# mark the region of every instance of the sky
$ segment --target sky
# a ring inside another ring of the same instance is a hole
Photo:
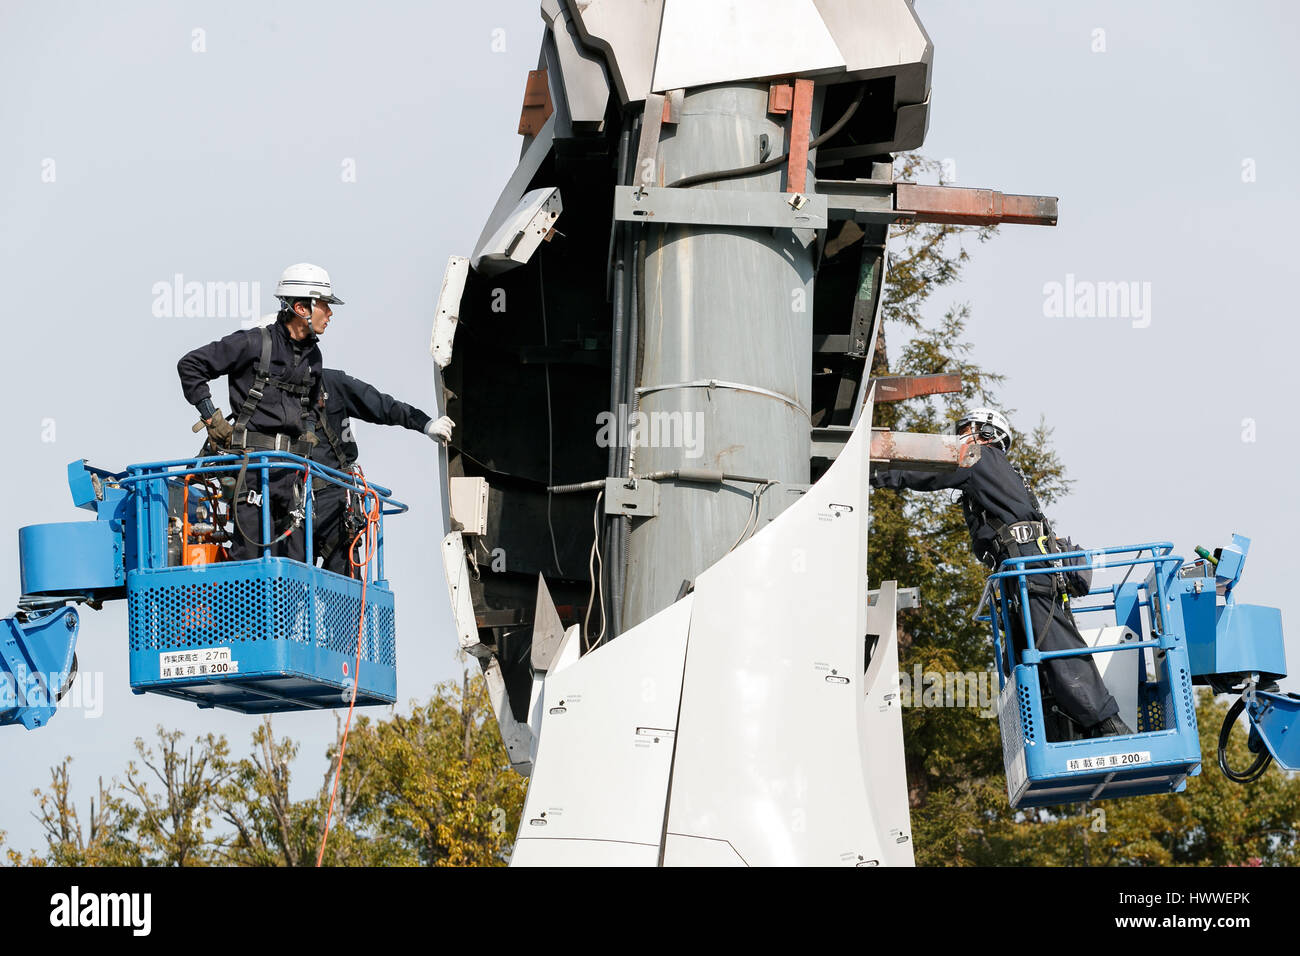
[[[543,25],[535,1],[439,4],[52,2],[0,6],[0,283],[10,315],[0,377],[0,421],[10,464],[0,478],[0,589],[18,599],[17,529],[26,524],[91,518],[70,505],[64,467],[81,457],[105,469],[192,454],[194,411],[182,398],[174,365],[181,354],[240,327],[241,315],[191,317],[163,291],[173,281],[259,284],[257,314],[273,311],[272,286],[284,265],[305,260],[326,266],[343,300],[321,345],[326,361],[430,411],[434,388],[427,344],[447,256],[468,254],[518,156],[517,125],[526,72],[535,65]],[[934,312],[967,301],[975,360],[1008,376],[998,397],[1024,426],[1044,415],[1075,486],[1052,512],[1060,529],[1088,546],[1170,539],[1184,555],[1242,532],[1254,539],[1240,599],[1282,607],[1284,624],[1296,619],[1286,557],[1300,524],[1289,482],[1298,462],[1285,430],[1291,426],[1296,273],[1289,236],[1300,209],[1288,172],[1300,148],[1292,103],[1300,75],[1291,49],[1300,17],[1289,4],[1256,2],[1226,13],[1220,4],[919,0],[917,11],[936,46],[927,155],[945,161],[955,184],[1061,197],[1057,228],[1007,226],[988,245],[975,246],[961,283],[934,296]],[[219,732],[242,754],[256,719],[129,693],[124,602],[97,612],[83,608],[78,652],[83,681],[103,689],[94,706],[62,712],[43,730],[0,729],[0,830],[21,850],[42,844],[31,790],[49,784],[49,767],[71,753],[74,794],[83,807],[98,777],[120,777],[137,740],[161,724],[192,734]],[[387,566],[397,602],[400,706],[460,673],[441,563],[435,447],[419,433],[357,424],[367,474],[412,506],[387,526]],[[276,717],[277,730],[299,741],[295,797],[319,785],[335,716],[313,713]],[[1135,283],[1125,315],[1087,315],[1052,303],[1093,283]]]

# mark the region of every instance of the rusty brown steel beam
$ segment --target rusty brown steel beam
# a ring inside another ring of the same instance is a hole
[[[875,386],[875,403],[894,402],[927,395],[959,392],[963,389],[960,374],[933,374],[935,375],[882,377],[870,379],[870,383]]]
[[[972,467],[980,458],[980,444],[952,435],[894,432],[887,429],[872,429],[869,457],[873,465],[904,468],[911,470],[949,471],[954,469]]]
[[[550,94],[547,71],[543,69],[529,71],[526,83],[525,92],[518,129],[519,135],[534,136],[539,132],[553,112],[553,106]]]
[[[788,114],[793,107],[794,95],[793,85],[787,81],[775,81],[770,84],[769,93],[769,104],[768,113],[773,114]]]
[[[996,190],[895,183],[895,209],[899,215],[917,222],[980,225],[1006,223],[1040,225],[1056,225],[1058,220],[1057,197],[1005,194]]]
[[[811,116],[814,84],[812,80],[799,78],[794,81],[793,99],[790,117],[789,155],[787,173],[787,193],[803,193],[806,188],[808,150],[811,138]]]

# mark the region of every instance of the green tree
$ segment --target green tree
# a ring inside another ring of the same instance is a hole
[[[143,856],[151,865],[174,866],[205,865],[210,862],[211,847],[209,837],[215,798],[222,783],[229,774],[228,745],[224,737],[207,734],[182,750],[183,734],[179,731],[169,731],[159,724],[157,728],[158,754],[139,737],[134,743],[142,766],[161,786],[161,792],[151,789],[148,776],[131,760],[121,792],[133,799],[136,836]]]
[[[323,863],[327,865],[496,865],[503,862],[518,823],[525,783],[511,768],[490,710],[485,682],[466,673],[461,684],[441,683],[427,703],[413,707],[411,714],[378,721],[358,716],[347,740]],[[218,814],[234,831],[220,840],[220,859],[237,865],[308,866],[316,864],[342,737],[341,721],[318,792],[297,802],[290,797],[290,767],[299,750],[295,741],[276,737],[269,718],[253,733],[253,754],[236,763],[216,799]]]
[[[44,853],[4,852],[11,865],[195,866],[213,864],[248,866],[315,866],[329,807],[343,728],[343,716],[336,715],[336,735],[318,788],[301,800],[290,797],[291,767],[300,749],[294,740],[276,734],[269,716],[251,734],[251,753],[234,761],[225,738],[208,733],[187,744],[181,732],[159,727],[156,745],[136,740],[137,760],[129,762],[124,783],[100,784],[83,821],[70,795],[69,757],[51,770],[51,787],[34,791],[47,844]],[[512,770],[492,714],[484,680],[466,672],[462,681],[440,684],[425,705],[413,705],[412,714],[383,720],[357,717],[345,751],[323,863],[327,866],[422,865],[453,866],[500,865],[507,859],[522,808],[526,781]]]
[[[234,830],[218,840],[218,856],[225,863],[249,866],[313,866],[316,862],[327,808],[330,777],[328,770],[319,791],[308,799],[295,801],[290,796],[291,766],[299,751],[298,744],[289,738],[276,736],[271,717],[264,717],[252,735],[252,754],[236,762],[213,800],[218,816]],[[345,779],[332,843],[326,863],[339,863],[340,843],[351,845],[346,820],[353,798],[349,782]]]
[[[84,824],[72,798],[69,770],[72,758],[66,757],[58,766],[51,768],[51,784],[48,792],[37,789],[34,793],[38,801],[37,819],[41,824],[47,844],[44,854],[31,853],[24,859],[13,850],[8,853],[12,864],[67,866],[144,866],[145,859],[134,838],[137,811],[120,796],[116,782],[106,787],[100,777],[96,794],[90,798]]]
[[[439,866],[501,865],[506,860],[522,810],[526,781],[512,770],[492,714],[485,681],[466,672],[461,685],[444,682],[425,706],[414,709],[411,715],[376,724],[360,723],[354,733],[356,744],[350,744],[344,761],[369,783],[355,810],[381,844],[396,848],[402,862]]]

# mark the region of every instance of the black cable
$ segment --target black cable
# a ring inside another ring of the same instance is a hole
[[[1228,764],[1226,750],[1233,726],[1247,704],[1244,695],[1231,706],[1227,713],[1219,735],[1217,754],[1219,767],[1225,776],[1234,782],[1245,784],[1259,780],[1273,760],[1271,753],[1264,747],[1249,768],[1243,772],[1233,771]]]
[[[236,529],[246,542],[260,550],[274,546],[289,536],[298,526],[301,519],[295,515],[288,528],[282,533],[269,542],[259,542],[247,535],[242,528],[239,520],[238,509],[240,490],[244,484],[245,476],[249,461],[249,456],[245,454],[236,482],[232,507],[233,522]],[[263,502],[259,507],[269,507],[269,502]]]
[[[78,675],[79,667],[78,658],[74,652],[70,669],[61,687],[56,694],[56,702],[61,701],[71,688]]]
[[[780,165],[789,159],[789,150],[778,156],[753,165],[726,170],[692,175],[669,183],[667,188],[678,188],[725,179],[737,178],[761,172]],[[815,149],[841,131],[854,115],[862,103],[865,92],[865,85],[860,85],[853,101],[835,124],[811,141],[808,145],[809,150]]]

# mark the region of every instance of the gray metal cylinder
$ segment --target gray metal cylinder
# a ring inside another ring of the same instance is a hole
[[[642,365],[636,373],[644,445],[633,450],[633,474],[681,468],[706,468],[804,486],[809,482],[814,246],[790,230],[691,225],[645,226],[647,246],[643,285]],[[683,585],[721,558],[740,536],[750,513],[752,485],[729,483],[719,486],[663,481],[658,517],[632,521],[622,627],[628,630],[675,601]],[[768,116],[768,83],[713,87],[687,92],[678,125],[665,128],[657,155],[660,184],[689,175],[750,165],[760,160],[760,136],[767,135],[770,157],[786,151],[786,116]],[[785,166],[762,173],[688,188],[771,193],[784,189]],[[793,497],[776,485],[766,495],[786,505]],[[690,384],[710,380],[720,383],[710,388]]]

